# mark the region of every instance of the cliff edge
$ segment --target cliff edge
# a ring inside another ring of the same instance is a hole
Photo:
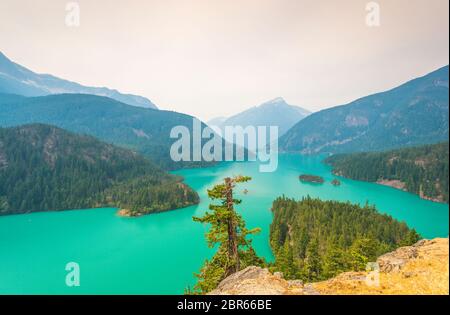
[[[437,238],[432,240],[422,240],[411,246],[403,247],[379,257],[375,266],[376,271],[360,272],[347,272],[325,281],[305,284],[298,280],[285,280],[280,273],[270,273],[267,269],[251,266],[224,279],[215,290],[209,293],[213,295],[337,295],[380,294],[394,295],[413,294],[449,294],[449,238]]]

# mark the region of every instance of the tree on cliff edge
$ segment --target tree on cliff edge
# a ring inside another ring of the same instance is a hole
[[[208,190],[208,196],[214,201],[219,201],[219,204],[210,204],[209,209],[213,212],[206,212],[204,216],[200,218],[194,216],[193,220],[197,222],[206,223],[210,224],[210,228],[206,235],[209,248],[215,248],[218,244],[218,250],[210,260],[206,260],[198,275],[197,273],[198,282],[195,287],[196,292],[205,293],[215,289],[221,280],[230,275],[251,265],[263,265],[264,261],[257,256],[251,245],[251,240],[246,237],[259,232],[259,228],[248,230],[244,220],[235,210],[235,206],[241,203],[242,201],[233,197],[233,191],[237,184],[247,182],[252,179],[250,177],[242,176],[231,178],[225,178],[224,182],[215,186],[210,190]]]

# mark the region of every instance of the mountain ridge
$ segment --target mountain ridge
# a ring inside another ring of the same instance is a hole
[[[48,74],[39,74],[32,71],[27,68],[12,61],[0,51],[0,93],[11,93],[30,97],[33,96],[42,96],[54,94],[74,93],[77,94],[89,94],[101,96],[106,96],[129,105],[140,107],[157,109],[156,105],[147,98],[137,95],[121,93],[117,90],[104,87],[93,87],[85,86],[75,82],[64,79]]]
[[[52,125],[75,133],[90,135],[106,142],[137,151],[165,169],[175,169],[189,165],[194,167],[199,163],[189,162],[175,162],[171,160],[169,153],[171,143],[175,141],[169,138],[172,127],[181,125],[192,129],[193,117],[188,115],[175,112],[137,107],[125,104],[107,97],[84,94],[61,94],[36,97],[24,97],[8,94],[0,95],[0,127],[12,127],[25,124],[40,123]]]
[[[181,178],[168,174],[137,153],[102,142],[90,136],[78,135],[53,126],[42,124],[31,124],[8,128],[0,128],[0,215],[26,213],[30,212],[105,207],[127,208],[134,215],[158,212],[184,207],[198,202],[198,196],[194,191],[181,182]]]
[[[441,142],[448,139],[448,75],[449,69],[447,65],[423,76],[416,78],[389,90],[360,98],[347,104],[326,109],[312,114],[292,127],[279,141],[281,150],[286,151],[310,154],[315,153],[340,153],[383,150],[400,147]]]
[[[241,112],[228,117],[218,117],[213,119],[208,122],[209,125],[214,125],[222,129],[226,126],[241,126],[245,128],[247,126],[278,126],[279,130],[279,136],[283,135],[291,127],[296,123],[312,113],[301,107],[288,104],[282,97],[278,97],[261,104],[247,109]]]

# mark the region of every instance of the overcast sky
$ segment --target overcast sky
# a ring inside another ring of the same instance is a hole
[[[0,0],[0,50],[13,60],[39,73],[48,73],[87,85],[114,88],[122,92],[138,94],[149,98],[161,108],[192,114],[204,120],[217,116],[230,115],[279,96],[284,97],[288,103],[301,106],[314,111],[348,102],[371,93],[388,89],[415,77],[426,74],[448,63],[449,47],[449,0],[380,0],[380,27],[368,27],[366,23],[366,4],[370,1],[358,0],[133,0],[80,0],[80,27],[68,27],[65,22],[67,0]]]

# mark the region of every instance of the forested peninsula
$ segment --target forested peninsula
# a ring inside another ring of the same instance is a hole
[[[272,206],[273,220],[270,229],[270,242],[275,258],[275,263],[272,267],[273,271],[281,271],[286,279],[300,279],[304,281],[318,281],[330,278],[342,272],[364,270],[368,262],[375,261],[377,257],[401,246],[411,245],[418,241],[420,237],[416,231],[410,228],[404,223],[398,221],[387,215],[381,214],[373,207],[368,205],[362,206],[347,202],[325,201],[308,197],[298,201],[284,197],[280,197],[274,201]]]
[[[89,136],[77,135],[56,127],[40,124],[33,124],[11,128],[0,128],[0,215],[25,213],[29,212],[104,207],[115,207],[126,210],[127,215],[134,216],[185,207],[200,202],[196,192],[182,182],[182,178],[168,174],[137,153],[108,144]]]

